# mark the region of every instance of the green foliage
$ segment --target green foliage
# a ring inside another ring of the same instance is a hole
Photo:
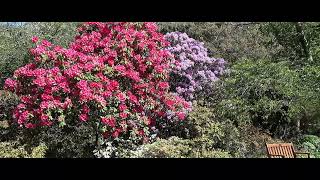
[[[218,122],[214,120],[214,111],[211,109],[199,106],[195,106],[193,110],[189,115],[187,122],[190,123],[185,123],[183,128],[180,127],[181,135],[188,131],[188,136],[184,138],[183,137],[171,136],[166,139],[159,138],[153,143],[140,146],[133,146],[126,142],[120,141],[116,144],[106,143],[103,149],[97,150],[95,152],[96,157],[123,157],[166,158],[192,158],[237,157],[241,156],[239,151],[244,152],[243,145],[239,140],[240,136],[239,132],[231,122]],[[179,128],[176,128],[177,132],[178,132]]]
[[[318,133],[319,131],[319,98],[319,84],[320,70],[318,66],[306,66],[298,70],[291,69],[290,64],[284,61],[275,63],[267,60],[261,60],[257,61],[249,60],[245,60],[237,62],[233,65],[231,71],[219,84],[218,89],[212,91],[216,93],[210,96],[208,104],[214,107],[216,117],[222,121],[229,120],[233,122],[238,126],[245,124],[251,124],[257,127],[260,127],[279,137],[286,137],[295,136],[294,132],[311,133]]]
[[[63,158],[90,158],[94,157],[93,153],[96,143],[96,135],[92,133],[95,132],[87,126],[81,125],[75,125],[73,126],[67,125],[62,128],[58,127],[47,128],[45,131],[31,132],[29,134],[26,132],[23,133],[25,142],[27,144],[31,144],[38,143],[42,142],[46,144],[48,148],[46,157]]]
[[[31,48],[31,39],[33,36],[37,36],[41,39],[45,38],[55,44],[58,44],[65,48],[73,38],[76,32],[75,29],[79,23],[63,22],[29,22],[19,26],[12,26],[4,24],[0,24],[0,87],[2,87],[4,80],[12,75],[12,74],[17,68],[22,66],[29,62],[30,58],[27,49]]]
[[[313,157],[320,157],[320,65],[320,23],[308,22],[301,23],[303,34],[308,44],[307,50],[301,41],[301,32],[297,32],[297,24],[293,22],[251,23],[228,23],[206,22],[159,22],[159,28],[164,33],[175,31],[185,32],[194,39],[204,42],[211,56],[225,58],[229,63],[230,72],[218,81],[206,96],[193,103],[194,109],[188,116],[188,120],[173,124],[161,130],[160,137],[153,143],[140,146],[134,145],[130,141],[118,140],[112,142],[102,142],[89,126],[72,123],[62,128],[54,127],[43,131],[37,130],[25,132],[17,127],[10,126],[12,108],[17,105],[18,98],[5,91],[0,91],[0,157],[97,157],[108,158],[112,157],[165,158],[218,158],[241,157],[266,157],[264,142],[288,142],[288,138],[296,138],[299,132],[304,135],[295,143],[298,148],[310,152]],[[26,50],[31,47],[31,36],[37,36],[41,39],[47,39],[53,43],[66,47],[74,36],[75,29],[79,23],[45,22],[33,22],[15,26],[0,23],[0,88],[6,78],[12,75],[14,70],[27,63],[30,59]],[[311,55],[314,61],[309,61],[306,49]],[[99,148],[95,149],[95,144],[99,144]]]
[[[270,130],[273,134],[286,136],[291,127],[294,127],[298,116],[301,112],[299,105],[299,101],[300,95],[303,90],[301,87],[301,83],[298,72],[291,70],[285,62],[273,63],[269,61],[259,60],[260,61],[244,60],[233,65],[231,72],[224,80],[223,85],[225,96],[216,105],[216,114],[219,120],[229,120],[236,123],[237,125],[251,123],[266,130]]]
[[[176,137],[172,137],[167,140],[163,139],[160,139],[154,143],[146,145],[141,146],[136,152],[134,152],[132,157],[157,158],[185,158],[189,156],[189,155],[192,151],[191,147],[188,144],[188,140],[184,140]]]
[[[17,149],[12,152],[17,154],[17,156],[26,157],[27,155],[24,151],[24,149],[28,149],[29,154],[28,156],[32,157],[37,157],[39,156],[52,158],[90,158],[94,157],[93,150],[95,149],[96,139],[96,135],[93,130],[82,124],[72,124],[61,127],[55,126],[51,128],[36,129],[29,131],[20,128],[14,124],[7,123],[11,121],[0,121],[0,142],[6,143],[9,142],[17,142],[14,147],[9,146],[5,148]],[[41,155],[44,151],[43,146],[39,146],[39,144],[46,144],[45,155]],[[21,145],[18,144],[23,144],[23,149]],[[7,156],[11,156],[10,154]]]
[[[170,157],[179,158],[184,157],[191,158],[198,157],[196,158],[219,157],[239,157],[244,150],[244,146],[242,142],[239,141],[240,136],[239,131],[235,127],[230,121],[222,122],[218,122],[215,118],[213,109],[205,107],[199,106],[194,106],[193,111],[189,115],[186,128],[189,133],[189,137],[186,139],[179,137],[174,136],[167,139],[160,139],[152,144],[139,147],[138,150],[134,151],[136,153],[132,157]]]
[[[301,137],[298,142],[299,142],[301,148],[310,153],[312,157],[319,158],[320,158],[320,137],[312,135],[305,135]]]
[[[264,24],[266,25],[262,27],[262,31],[271,37],[268,43],[268,45],[280,44],[282,48],[278,50],[274,57],[278,57],[276,58],[281,60],[285,59],[288,59],[292,61],[299,60],[304,57],[302,50],[301,45],[298,38],[294,23],[282,22],[276,23],[270,23]]]
[[[295,67],[299,67],[310,64],[319,64],[320,56],[319,52],[320,38],[320,28],[319,23],[315,22],[306,22],[300,23],[302,31],[300,33],[297,29],[298,22],[274,22],[270,23],[264,23],[261,27],[261,32],[270,39],[265,43],[266,47],[270,49],[272,48],[276,49],[275,53],[273,54],[272,59],[277,62],[285,60],[291,62],[289,63]],[[305,48],[302,38],[304,37],[307,46]],[[310,61],[308,54],[309,54],[313,57],[313,61]]]
[[[235,156],[242,150],[243,146],[239,140],[240,135],[238,129],[233,125],[231,121],[217,121],[217,118],[215,116],[214,109],[200,106],[196,106],[190,114],[189,117],[190,124],[193,124],[197,135],[196,138],[193,139],[195,143],[197,143],[196,147],[203,149],[209,150],[216,149],[222,149],[226,150],[230,152]]]
[[[25,26],[27,32],[29,37],[36,36],[38,36],[40,40],[41,39],[45,39],[54,44],[57,44],[63,47],[67,47],[71,41],[72,41],[76,34],[76,28],[82,23],[78,22],[33,22],[31,23],[26,23]]]
[[[39,146],[33,147],[28,152],[25,147],[26,146],[22,146],[17,142],[13,141],[11,142],[0,142],[0,157],[3,158],[44,158],[47,148],[44,144],[40,144]]]
[[[250,125],[241,124],[241,126],[237,126],[231,121],[224,119],[219,119],[216,115],[216,111],[214,108],[206,107],[199,105],[195,105],[192,112],[189,114],[188,121],[189,123],[187,127],[190,136],[186,139],[174,136],[167,139],[159,139],[155,142],[151,144],[141,146],[130,151],[125,151],[126,156],[121,156],[124,151],[118,154],[122,157],[137,157],[178,158],[216,158],[239,157],[265,157],[265,142],[271,142],[275,141],[267,134],[263,133],[258,129],[249,124]],[[115,151],[119,152],[119,148]]]
[[[40,145],[33,148],[31,153],[30,157],[37,158],[41,158],[45,157],[47,149],[48,149],[47,146],[43,145],[45,144],[40,144]]]
[[[90,158],[94,157],[93,150],[95,149],[96,141],[96,136],[91,129],[86,126],[82,124],[74,124],[61,127],[55,126],[50,128],[27,130],[11,125],[8,127],[0,127],[0,142],[18,142],[23,145],[25,149],[27,149],[29,153],[34,149],[34,154],[41,153],[42,151],[40,147],[35,149],[33,147],[37,147],[42,144],[46,144],[46,152],[45,157],[54,158]]]
[[[230,158],[234,157],[228,152],[223,150],[216,150],[210,151],[209,151],[204,150],[199,152],[199,151],[192,153],[195,154],[191,157],[196,158]]]
[[[227,152],[219,150],[213,150],[209,151],[202,149],[200,149],[196,148],[191,140],[187,140],[176,137],[172,137],[167,140],[165,139],[160,139],[157,141],[151,144],[144,145],[138,148],[136,151],[132,152],[132,153],[131,157],[136,158],[228,158],[232,156]]]
[[[263,45],[268,39],[260,30],[260,24],[243,25],[239,23],[228,23],[206,22],[160,22],[159,25],[160,30],[164,33],[176,31],[185,32],[191,37],[195,39],[205,43],[205,47],[209,48],[209,55],[216,57],[220,57],[224,59],[229,62],[234,62],[240,59],[254,59],[269,58],[273,53],[274,48],[267,48]]]
[[[296,117],[301,119],[301,127],[303,131],[303,133],[308,134],[320,134],[320,111],[319,113],[320,105],[320,66],[314,65],[312,66],[308,65],[299,70],[301,81],[300,87],[301,91],[299,93],[299,100],[297,104],[297,108],[300,109],[300,113]]]
[[[19,98],[14,94],[8,91],[0,90],[0,121],[5,120],[11,120],[12,117],[11,116],[13,108],[18,104]]]

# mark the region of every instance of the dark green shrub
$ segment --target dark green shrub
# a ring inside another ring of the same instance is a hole
[[[18,129],[17,131],[16,127],[12,126],[12,111],[17,104],[18,104],[19,98],[15,95],[7,91],[1,90],[0,91],[0,142],[7,141],[17,140],[18,135],[17,137]]]
[[[46,157],[63,158],[90,158],[94,157],[93,152],[95,148],[96,142],[96,135],[92,133],[95,132],[87,126],[81,125],[69,126],[69,125],[62,128],[60,127],[53,127],[49,128],[45,131],[39,132],[34,132],[34,134],[31,132],[27,133],[27,132],[24,133],[25,137],[25,141],[30,142],[27,144],[37,143],[42,142],[46,144],[48,148],[47,152]]]
[[[312,135],[305,135],[298,139],[299,147],[305,151],[309,152],[311,155],[311,157],[320,158],[320,137]]]
[[[299,117],[300,117],[301,121],[301,130],[302,128],[304,134],[311,134],[320,136],[320,111],[319,113],[320,105],[320,66],[310,66],[308,65],[299,70],[301,80],[304,84],[300,86],[304,86],[304,90],[301,94],[301,98],[299,99],[299,103],[301,111],[302,112]]]
[[[300,120],[301,110],[301,101],[304,97],[301,95],[305,93],[305,89],[302,83],[298,72],[290,69],[288,65],[284,62],[277,63],[273,63],[269,61],[260,60],[260,61],[245,60],[239,62],[232,66],[231,72],[223,81],[223,89],[225,89],[225,97],[218,102],[215,107],[217,118],[223,120],[229,120],[233,122],[237,125],[242,124],[251,124],[269,131],[275,135],[285,137],[291,135],[296,130],[300,128],[297,124]]]
[[[198,157],[205,157],[209,153],[214,152],[217,150],[221,150],[228,153],[230,157],[244,157],[249,158],[266,157],[265,147],[265,143],[277,142],[281,142],[281,140],[272,138],[269,134],[266,133],[261,129],[255,127],[250,123],[235,123],[231,121],[232,118],[229,119],[223,118],[220,119],[217,115],[216,109],[212,108],[204,107],[200,106],[196,106],[193,112],[191,112],[189,118],[190,123],[194,125],[194,129],[196,132],[196,137],[191,139],[193,148],[193,151],[198,153]],[[237,117],[237,112],[239,116],[243,113],[235,111],[232,117],[240,119],[245,117]],[[233,112],[231,108],[229,112]]]
[[[94,157],[94,151],[96,147],[96,134],[92,133],[95,132],[87,126],[81,125],[68,125],[63,127],[57,127],[57,126],[50,128],[43,129],[25,130],[13,125],[9,125],[11,126],[4,128],[3,126],[0,130],[0,142],[10,142],[15,141],[22,145],[29,152],[31,152],[33,148],[38,146],[41,144],[45,144],[47,148],[46,150],[45,157],[54,158],[90,158]]]
[[[180,130],[181,134],[187,134],[186,138],[182,137],[172,136],[165,139],[159,138],[153,143],[140,146],[133,146],[125,142],[120,142],[117,144],[106,143],[103,149],[94,152],[97,157],[138,157],[151,158],[149,157],[158,158],[192,158],[237,157],[241,157],[245,149],[245,145],[241,142],[239,142],[240,138],[239,132],[231,122],[217,122],[214,117],[214,111],[209,108],[199,106],[195,106],[193,110],[189,115],[187,123],[184,124],[183,128],[172,128],[176,130],[177,135]]]
[[[2,90],[0,90],[0,121],[7,120],[11,120],[12,118],[12,111],[17,104],[18,104],[19,100],[19,98],[14,94],[8,91]]]

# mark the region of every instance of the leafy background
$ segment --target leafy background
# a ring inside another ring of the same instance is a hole
[[[45,131],[27,131],[21,130],[12,123],[11,110],[17,104],[18,99],[15,95],[1,90],[0,95],[0,141],[0,157],[156,157],[160,158],[167,157],[181,158],[196,157],[202,158],[211,157],[225,158],[234,157],[266,157],[264,142],[293,142],[298,149],[310,152],[313,157],[320,157],[320,118],[319,114],[320,102],[319,92],[320,88],[320,45],[320,23],[310,22],[283,22],[279,23],[257,22],[234,23],[227,22],[158,22],[159,29],[163,34],[176,31],[187,33],[191,37],[203,43],[208,50],[210,57],[223,58],[228,62],[226,73],[217,81],[204,98],[195,100],[193,110],[188,116],[188,120],[170,129],[170,135],[164,134],[154,143],[135,147],[130,141],[119,140],[117,148],[105,142],[105,148],[99,152],[95,151],[94,140],[91,129],[80,126],[70,126],[63,128],[52,128]],[[0,23],[0,90],[3,86],[4,80],[12,75],[13,71],[27,63],[30,59],[27,51],[31,46],[31,37],[35,35],[45,38],[54,43],[66,47],[76,34],[75,30],[80,23],[44,22],[32,22],[28,23]]]

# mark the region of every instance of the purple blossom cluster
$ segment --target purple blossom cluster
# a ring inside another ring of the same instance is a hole
[[[225,72],[225,67],[226,63],[224,59],[218,58],[212,58],[208,56],[208,50],[204,47],[204,43],[189,37],[186,33],[176,32],[172,32],[165,35],[166,40],[170,42],[170,45],[167,49],[174,55],[175,59],[174,65],[172,68],[171,82],[171,86],[172,90],[176,92],[187,101],[191,101],[195,99],[195,95],[200,92],[206,89],[210,89],[212,82],[217,81],[221,75]]]

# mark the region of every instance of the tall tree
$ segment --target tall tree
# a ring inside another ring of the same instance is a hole
[[[303,28],[303,24],[300,22],[296,22],[294,23],[296,28],[296,29],[299,40],[303,49],[303,51],[306,57],[311,64],[313,62],[313,58],[311,53],[310,51],[310,47],[307,39]]]

